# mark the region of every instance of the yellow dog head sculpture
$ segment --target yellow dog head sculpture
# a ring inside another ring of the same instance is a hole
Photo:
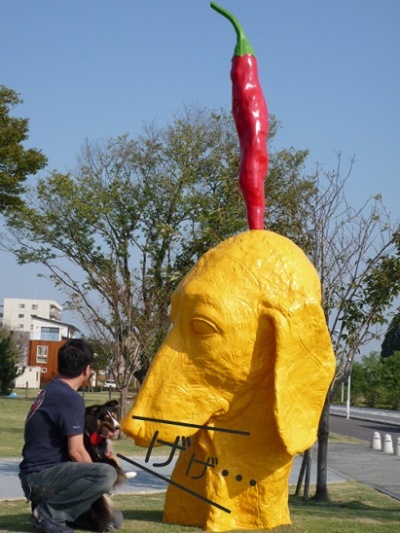
[[[268,231],[261,230],[244,233],[225,241],[204,255],[179,285],[172,298],[171,307],[172,328],[155,358],[134,405],[121,424],[122,430],[142,447],[156,441],[173,443],[183,436],[179,457],[171,478],[174,483],[168,487],[163,521],[195,526],[211,531],[223,531],[231,529],[268,529],[290,523],[288,507],[288,480],[294,454],[305,450],[315,443],[319,419],[334,372],[335,360],[321,304],[320,283],[315,270],[303,252],[288,239]]]

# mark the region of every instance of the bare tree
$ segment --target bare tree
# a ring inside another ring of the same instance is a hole
[[[358,209],[351,207],[346,198],[345,187],[354,164],[352,159],[345,177],[342,174],[340,154],[335,172],[324,172],[318,168],[316,174],[316,193],[313,206],[311,206],[309,223],[314,236],[309,254],[321,277],[323,304],[337,359],[337,370],[331,390],[349,375],[355,357],[363,346],[373,339],[378,339],[381,333],[380,326],[386,322],[386,313],[400,292],[400,261],[399,252],[400,236],[398,223],[393,226],[389,215],[383,206],[379,195],[370,198]],[[318,436],[318,468],[316,498],[320,500],[328,499],[326,478],[327,452],[329,429],[329,394],[321,418]]]

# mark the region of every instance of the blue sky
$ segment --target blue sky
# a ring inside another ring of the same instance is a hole
[[[15,113],[30,119],[29,146],[40,148],[49,159],[48,170],[66,171],[74,166],[84,139],[97,140],[128,133],[135,137],[146,120],[163,125],[186,104],[199,103],[211,108],[230,107],[230,61],[236,40],[231,24],[210,8],[208,0],[2,0],[2,30],[0,34],[1,83],[17,91],[25,102]],[[348,196],[354,205],[362,204],[371,194],[382,193],[385,206],[399,219],[400,179],[399,145],[400,134],[400,0],[221,0],[220,4],[234,13],[243,25],[257,55],[261,80],[270,112],[277,116],[282,125],[275,142],[275,148],[310,149],[309,167],[319,163],[327,170],[335,168],[337,152],[341,152],[343,165],[354,155],[356,162],[348,186]],[[64,298],[47,281],[37,278],[38,266],[17,267],[13,258],[1,252],[0,301],[5,297],[53,298],[62,303]]]

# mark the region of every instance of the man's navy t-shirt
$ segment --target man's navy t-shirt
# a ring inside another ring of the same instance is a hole
[[[20,475],[22,476],[51,467],[58,463],[70,460],[68,452],[68,436],[82,434],[84,430],[84,402],[82,396],[61,379],[57,378],[51,382],[39,393],[28,414],[25,425],[25,444],[22,451],[23,459],[20,465]]]

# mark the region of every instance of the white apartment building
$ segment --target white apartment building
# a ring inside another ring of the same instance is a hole
[[[32,321],[30,335],[30,340],[59,341],[65,339],[76,338],[79,332],[78,328],[72,325],[58,321],[36,316],[32,316]]]
[[[34,326],[34,320],[38,317],[50,320],[61,321],[62,306],[53,300],[30,299],[4,298],[3,302],[2,323],[13,331],[26,332],[32,333]]]

